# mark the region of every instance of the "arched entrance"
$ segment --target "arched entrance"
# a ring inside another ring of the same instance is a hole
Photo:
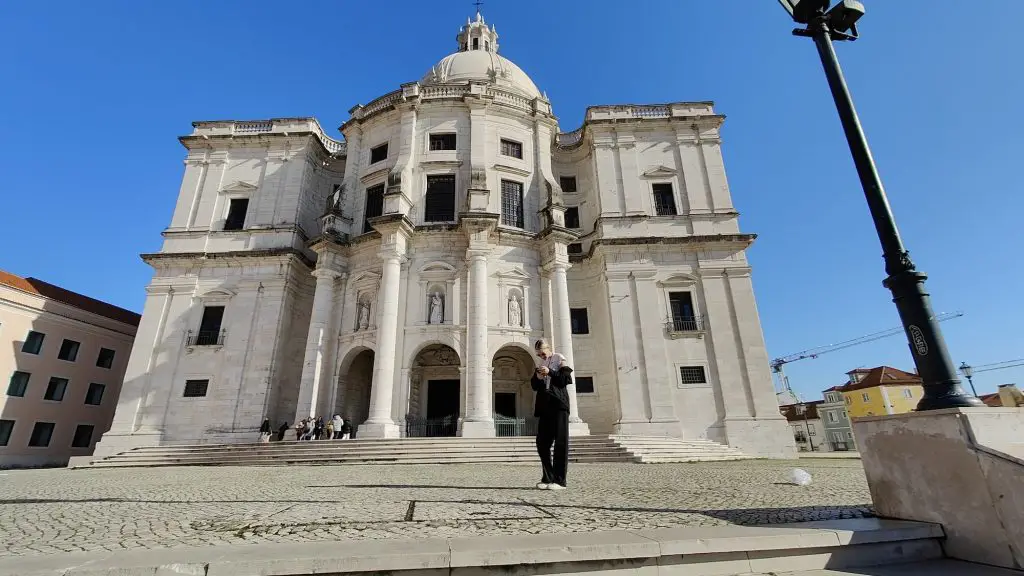
[[[369,415],[371,389],[375,356],[374,351],[369,349],[352,350],[347,361],[342,365],[341,374],[338,385],[339,390],[333,411],[326,418],[338,413],[345,419],[350,421],[353,426],[357,427],[368,419]]]
[[[534,394],[530,385],[530,381],[535,365],[532,354],[518,346],[505,346],[498,350],[493,359],[492,383],[494,396],[493,410],[497,436],[528,436],[536,434],[536,421],[533,416]]]
[[[409,412],[406,417],[406,425],[405,436],[410,437],[430,437],[453,436],[457,434],[460,417],[463,412],[462,401],[460,358],[455,350],[445,344],[432,344],[423,348],[414,359],[410,375],[410,393]]]

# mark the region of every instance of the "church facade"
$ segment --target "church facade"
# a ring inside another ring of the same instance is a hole
[[[590,107],[580,129],[562,133],[547,97],[520,68],[500,55],[497,31],[478,15],[460,28],[456,51],[430,68],[424,76],[351,111],[339,141],[329,137],[313,118],[196,122],[192,133],[179,139],[188,151],[180,194],[160,252],[142,255],[154,272],[113,423],[97,447],[97,457],[144,445],[254,441],[264,417],[276,427],[308,416],[341,414],[356,424],[360,439],[439,434],[479,437],[527,433],[534,398],[528,380],[536,364],[532,342],[547,337],[576,370],[571,399],[571,433],[705,438],[732,445],[752,455],[783,456],[793,453],[793,438],[777,406],[745,252],[756,236],[741,232],[725,175],[719,132],[724,119],[709,102]]]

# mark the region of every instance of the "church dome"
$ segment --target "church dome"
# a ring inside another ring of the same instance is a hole
[[[527,74],[514,63],[498,54],[497,34],[493,26],[488,27],[478,12],[475,21],[468,21],[457,36],[459,51],[447,56],[430,69],[421,80],[421,84],[465,83],[471,80],[488,82],[500,87],[517,92],[529,98],[543,97],[541,93]]]

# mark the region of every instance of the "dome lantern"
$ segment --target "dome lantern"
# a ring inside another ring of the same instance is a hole
[[[477,12],[475,20],[467,19],[467,23],[462,28],[457,36],[458,48],[460,52],[480,50],[497,54],[498,48],[497,40],[498,36],[493,26],[488,28],[481,14]]]

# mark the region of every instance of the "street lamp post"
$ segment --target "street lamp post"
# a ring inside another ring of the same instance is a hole
[[[923,380],[924,394],[917,407],[919,411],[983,405],[976,397],[967,396],[962,390],[924,286],[927,276],[916,269],[902,241],[858,116],[832,44],[833,40],[855,40],[857,36],[856,22],[865,13],[862,4],[854,0],[844,0],[829,10],[830,0],[778,0],[793,19],[807,27],[794,29],[794,35],[811,37],[816,45],[883,251],[887,278],[882,282],[891,292],[903,325],[917,370]]]
[[[972,377],[973,373],[973,367],[964,362],[963,361],[959,367],[959,371],[967,378],[971,387],[973,395],[976,397],[978,396],[976,390],[974,386]]]

